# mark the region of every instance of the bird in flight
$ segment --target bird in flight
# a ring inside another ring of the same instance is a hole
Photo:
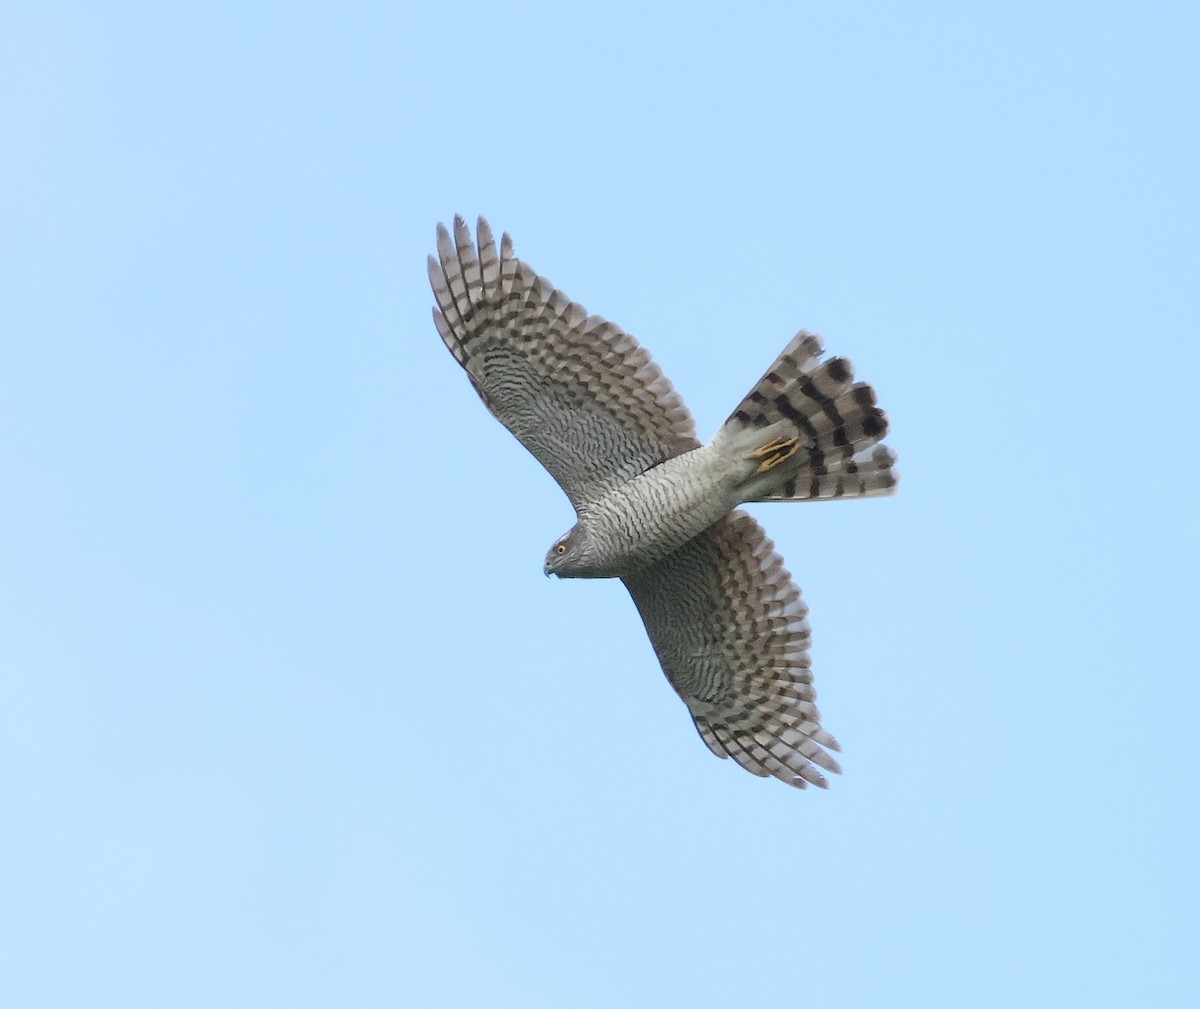
[[[802,595],[757,521],[737,507],[746,502],[810,501],[890,495],[896,487],[895,454],[881,443],[889,425],[870,385],[855,381],[849,360],[825,356],[820,338],[800,331],[707,444],[700,444],[688,408],[640,344],[616,325],[589,313],[515,256],[507,233],[497,245],[487,221],[479,218],[476,242],[462,218],[456,216],[452,233],[439,224],[436,255],[428,258],[436,328],[485,404],[552,475],[574,505],[578,522],[551,545],[543,566],[548,576],[622,579],[633,599],[664,672],[711,750],[761,777],[772,776],[796,787],[828,785],[821,769],[838,774],[837,741],[821,726],[809,655],[811,635]]]

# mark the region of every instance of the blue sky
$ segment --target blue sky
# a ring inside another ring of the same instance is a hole
[[[16,1006],[717,1006],[792,1003],[856,1006],[1194,1006],[1198,984],[1197,470],[1189,437],[1200,370],[1197,29],[1194,4],[920,3],[714,6],[422,4],[8,4],[0,18],[0,460],[0,1003]],[[643,340],[710,434],[799,327],[817,330],[878,389],[901,461],[902,492],[892,500],[755,508],[808,597],[824,720],[843,743],[845,773],[828,792],[796,792],[711,757],[663,677],[621,586],[543,579],[542,556],[573,515],[554,483],[482,407],[433,329],[424,263],[439,219],[483,213],[542,274]]]

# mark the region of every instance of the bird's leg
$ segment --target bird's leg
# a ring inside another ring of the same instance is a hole
[[[794,437],[788,438],[776,437],[771,439],[751,452],[749,457],[761,460],[756,473],[760,474],[765,473],[791,458],[800,450],[800,437]]]

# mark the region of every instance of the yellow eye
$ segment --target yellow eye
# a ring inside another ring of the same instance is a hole
[[[565,554],[567,550],[567,545],[564,543],[559,543],[556,548],[556,553],[559,555]]]

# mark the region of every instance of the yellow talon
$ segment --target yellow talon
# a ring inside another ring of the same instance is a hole
[[[799,437],[786,438],[777,437],[769,441],[752,452],[750,457],[763,459],[756,472],[760,474],[764,473],[793,457],[799,451],[800,441]]]
[[[787,446],[795,443],[799,439],[793,438],[789,439],[785,439],[781,437],[777,437],[765,443],[750,453],[752,458],[761,458],[776,452]]]

